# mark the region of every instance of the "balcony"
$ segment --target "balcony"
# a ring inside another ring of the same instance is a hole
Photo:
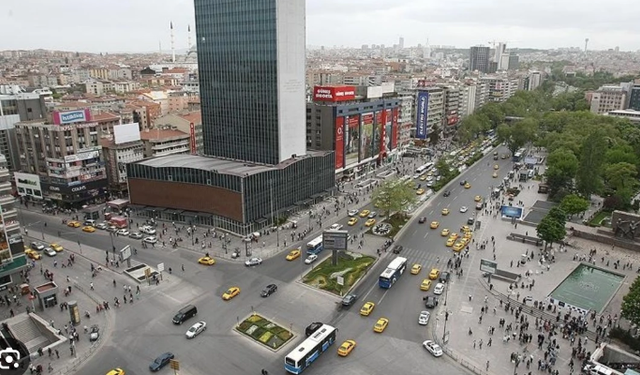
[[[15,203],[15,197],[9,194],[2,194],[4,195],[0,195],[0,206],[3,206]]]
[[[0,222],[0,229],[3,229],[8,232],[11,231],[20,229],[20,225],[19,221],[15,220],[7,220],[5,219],[4,221]]]

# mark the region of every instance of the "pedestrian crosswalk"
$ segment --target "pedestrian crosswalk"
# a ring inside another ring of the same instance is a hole
[[[402,251],[399,255],[407,259],[409,264],[410,265],[416,263],[421,264],[423,268],[427,269],[434,268],[446,269],[447,261],[452,257],[441,250],[431,250],[424,248],[420,249],[404,247]]]

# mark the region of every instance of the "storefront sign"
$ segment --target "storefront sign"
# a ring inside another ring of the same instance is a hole
[[[21,196],[29,196],[38,199],[42,199],[42,189],[40,183],[40,179],[38,175],[34,174],[30,174],[15,172],[14,176],[18,193]]]

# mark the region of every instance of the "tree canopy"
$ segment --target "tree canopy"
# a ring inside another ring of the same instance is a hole
[[[636,325],[640,325],[640,277],[637,277],[629,288],[629,292],[623,298],[621,306],[621,316],[629,320],[632,324]]]
[[[373,191],[372,198],[374,205],[382,211],[384,216],[397,212],[402,212],[412,205],[416,202],[416,195],[412,179],[411,181],[403,182],[399,179],[390,179],[384,181]]]

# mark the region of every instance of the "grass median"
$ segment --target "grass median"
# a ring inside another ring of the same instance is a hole
[[[238,324],[235,329],[239,332],[259,343],[272,349],[277,350],[289,341],[293,336],[292,332],[280,326],[256,313],[255,313],[250,316]]]
[[[348,292],[351,288],[368,270],[374,262],[376,258],[358,253],[346,252],[339,252],[337,265],[332,265],[332,257],[330,257],[316,266],[303,277],[303,282],[308,285],[342,296]],[[341,276],[343,281],[343,285],[338,284],[338,277]]]

